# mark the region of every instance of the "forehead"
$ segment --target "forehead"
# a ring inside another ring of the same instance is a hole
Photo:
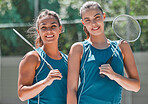
[[[97,14],[102,15],[102,14],[101,10],[94,8],[88,8],[90,9],[86,9],[82,11],[82,19],[86,18],[86,17],[90,18],[88,17],[93,17]]]
[[[54,24],[52,23],[58,24],[58,22],[56,18],[54,16],[50,15],[51,16],[46,16],[42,17],[39,21],[39,25],[44,24]]]

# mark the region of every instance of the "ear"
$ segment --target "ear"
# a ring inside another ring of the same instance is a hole
[[[81,20],[81,21],[84,26],[84,23],[82,19]]]
[[[59,27],[59,32],[62,33],[62,26]]]
[[[36,29],[37,32],[40,36],[39,32],[39,31],[40,30]]]
[[[106,13],[104,11],[103,16],[105,20],[106,17]]]

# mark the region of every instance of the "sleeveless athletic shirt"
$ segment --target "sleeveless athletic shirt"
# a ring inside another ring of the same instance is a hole
[[[33,98],[28,100],[28,104],[66,104],[67,88],[67,68],[68,70],[67,63],[67,55],[66,55],[61,52],[60,52],[62,56],[62,59],[58,60],[55,60],[51,58],[40,48],[37,49],[37,50],[41,56],[45,58],[45,60],[54,68],[52,69],[57,69],[61,72],[63,77],[62,80],[54,80],[52,84],[49,86],[48,86],[36,96]],[[33,84],[34,84],[46,78],[50,71],[47,67],[46,63],[42,60],[42,57],[41,59],[40,57],[41,61],[39,68],[36,70],[34,79]]]
[[[80,73],[80,80],[81,82],[79,86],[77,94],[78,104],[120,104],[122,92],[122,87],[117,83],[113,80],[110,80],[106,75],[104,78],[100,77],[100,73],[99,75],[100,70],[99,68],[101,65],[106,63],[108,59],[112,56],[113,52],[117,45],[117,41],[113,41],[109,40],[110,41],[110,45],[108,48],[104,49],[98,49],[94,47],[86,40],[87,41],[82,42],[83,46],[83,55],[81,60]],[[124,75],[123,66],[123,59],[121,51],[119,47],[117,47],[117,50],[112,60],[111,66],[114,71],[115,72],[123,76]]]

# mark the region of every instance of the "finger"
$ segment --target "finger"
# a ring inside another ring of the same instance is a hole
[[[111,71],[108,69],[103,68],[105,69],[100,69],[100,74],[104,74],[105,73],[107,74]]]
[[[54,75],[55,74],[62,74],[58,72],[51,72],[50,74]]]
[[[56,75],[63,75],[61,74],[63,73],[53,72],[49,74],[53,75],[55,74]]]
[[[111,65],[109,64],[102,64],[101,67],[109,67]]]
[[[61,72],[57,69],[49,71],[51,72],[55,72],[59,73]]]
[[[59,78],[60,78],[61,80],[62,76],[51,76],[52,79]]]
[[[61,80],[63,78],[58,77],[54,77],[53,80]]]
[[[100,70],[100,72],[107,72],[107,69],[102,69],[104,70]]]
[[[108,73],[108,71],[104,70],[100,71],[100,75],[101,74],[107,75]]]
[[[54,69],[56,70],[52,70],[55,72],[61,72],[57,69]]]
[[[64,76],[58,75],[51,75],[50,78],[58,77],[61,78]]]
[[[55,74],[50,74],[51,77],[57,76],[62,77],[62,74],[53,73]]]
[[[106,70],[110,68],[107,67],[99,67],[100,70]]]
[[[62,74],[58,71],[51,71],[50,74]]]

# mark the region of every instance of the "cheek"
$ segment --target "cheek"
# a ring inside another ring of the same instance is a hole
[[[59,30],[58,28],[53,30],[56,34],[60,34],[60,32],[61,34],[60,29]]]
[[[88,29],[91,27],[90,22],[89,24],[85,24],[84,26]]]
[[[42,37],[45,32],[41,31],[39,32],[39,36],[41,36]]]

